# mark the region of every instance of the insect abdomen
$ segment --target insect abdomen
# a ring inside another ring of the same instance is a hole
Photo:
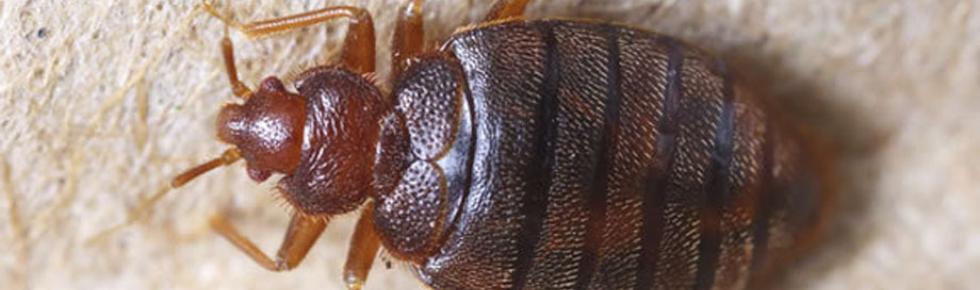
[[[795,234],[787,209],[800,194],[811,194],[791,186],[776,187],[770,184],[792,184],[797,152],[766,122],[768,117],[757,103],[734,86],[723,64],[668,38],[619,26],[565,21],[514,21],[479,27],[456,34],[444,47],[459,60],[468,86],[467,103],[472,105],[473,114],[459,114],[473,126],[469,146],[474,147],[466,192],[449,194],[462,197],[462,204],[450,204],[450,212],[460,211],[449,222],[450,231],[438,251],[419,265],[419,273],[425,282],[438,289],[743,289],[770,250],[787,247]]]

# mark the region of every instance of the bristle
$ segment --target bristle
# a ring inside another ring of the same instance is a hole
[[[403,67],[407,68],[420,62],[421,60],[420,58],[416,57],[411,57],[407,59],[406,59],[404,64],[405,66]]]
[[[379,78],[377,73],[375,72],[369,72],[361,75],[361,77],[376,86],[379,86],[380,84]]]
[[[289,199],[285,197],[285,194],[280,187],[276,186],[272,190],[273,201],[280,207],[286,210],[291,216],[297,213],[301,213],[296,206],[291,203]]]
[[[339,56],[340,46],[336,45],[332,45],[320,53],[321,57],[316,57],[316,59],[304,61],[303,63],[289,70],[282,79],[286,83],[294,83],[299,76],[306,71],[318,67],[339,65]]]
[[[275,202],[288,202],[284,196],[283,197],[283,193],[279,187],[278,186],[272,189],[271,190],[271,194]]]
[[[388,93],[389,89],[386,85],[385,80],[381,79],[380,75],[376,72],[367,73],[360,75],[370,83],[381,91],[384,96]]]
[[[320,219],[323,223],[328,224],[332,217],[327,216],[323,215],[318,215],[320,216],[314,216],[312,217]]]
[[[288,84],[293,83],[297,80],[297,78],[301,75],[306,71],[320,66],[323,66],[323,62],[312,60],[314,61],[308,61],[304,62],[299,65],[295,66],[288,71],[282,78],[283,82]]]
[[[280,79],[285,83],[293,84],[295,86],[299,86],[296,83],[299,77],[309,70],[319,67],[324,67],[337,66],[337,63],[333,63],[323,64],[319,62],[306,62],[305,64],[292,68],[284,75]],[[384,80],[382,80],[379,74],[375,72],[370,72],[359,75],[363,78],[377,88],[382,95],[387,95],[390,91]]]

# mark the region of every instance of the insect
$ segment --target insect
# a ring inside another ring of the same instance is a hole
[[[376,64],[372,16],[358,7],[334,7],[237,26],[249,36],[261,36],[341,18],[351,21],[338,64],[315,67],[300,74],[290,91],[277,77],[267,77],[254,92],[238,79],[231,41],[226,37],[221,44],[232,92],[245,102],[225,105],[218,114],[217,138],[233,146],[218,158],[186,171],[173,180],[172,187],[180,187],[204,172],[245,159],[248,175],[257,182],[282,173],[276,189],[295,211],[276,257],[268,257],[220,215],[211,220],[214,229],[266,269],[277,271],[291,270],[301,262],[332,216],[363,208],[353,235],[344,274],[349,288],[360,289],[381,246],[395,259],[409,263],[423,283],[437,289],[747,289],[814,234],[826,210],[826,174],[807,143],[732,75],[724,62],[669,37],[623,26],[588,20],[528,20],[520,17],[530,0],[500,0],[484,21],[458,30],[435,49],[423,46],[422,0],[413,0],[401,8],[392,45],[392,70],[388,93],[370,80]]]

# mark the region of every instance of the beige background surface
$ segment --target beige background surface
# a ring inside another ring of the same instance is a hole
[[[126,219],[127,213],[180,170],[218,154],[224,146],[214,140],[213,122],[219,105],[232,100],[224,78],[218,45],[223,25],[195,9],[195,1],[103,1],[81,2],[0,0],[0,250],[0,289],[337,289],[353,215],[337,218],[300,268],[287,274],[266,272],[207,229],[207,216],[223,210],[268,252],[275,251],[288,216],[269,193],[271,183],[256,185],[248,181],[240,165],[214,173],[164,198],[147,218],[101,241],[85,244],[93,235]],[[822,249],[792,272],[786,289],[976,289],[980,283],[980,73],[980,1],[884,0],[840,1],[746,0],[702,1],[652,0],[608,1],[564,0],[535,3],[529,16],[585,16],[617,21],[674,35],[732,60],[740,69],[767,86],[785,108],[828,135],[840,151],[840,218]],[[253,43],[233,32],[243,79],[253,85],[265,75],[283,75],[330,56],[347,25],[332,24]],[[387,46],[397,0],[290,2],[268,0],[218,5],[241,21],[284,15],[340,3],[367,7],[376,18],[382,75],[387,71]],[[425,6],[429,37],[433,42],[449,34],[454,27],[480,18],[489,6],[483,1],[431,1]],[[414,279],[397,263],[388,271],[378,262],[368,284],[371,289],[417,289]]]

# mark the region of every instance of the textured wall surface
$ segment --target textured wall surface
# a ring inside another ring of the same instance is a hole
[[[0,289],[341,289],[340,275],[354,214],[335,219],[302,266],[289,273],[268,273],[213,233],[207,227],[208,216],[223,211],[267,252],[274,252],[287,222],[287,213],[269,193],[273,183],[256,185],[248,180],[240,164],[213,173],[162,198],[142,220],[103,239],[91,240],[97,233],[119,223],[180,170],[217,155],[225,146],[215,141],[213,124],[220,105],[233,100],[224,77],[218,43],[224,25],[196,9],[196,1],[44,1],[0,0],[0,209]],[[616,21],[670,34],[732,60],[741,70],[766,86],[777,103],[830,137],[840,153],[840,215],[823,247],[788,276],[786,289],[968,289],[980,283],[980,146],[980,1],[884,0],[843,1],[745,0],[703,1],[649,0],[563,0],[534,3],[528,16],[584,16]],[[347,26],[340,23],[311,28],[253,42],[233,31],[242,79],[253,85],[265,75],[284,75],[330,58]],[[289,2],[268,0],[217,4],[222,11],[241,21],[273,17],[340,3],[367,7],[377,18],[380,73],[386,73],[394,10],[402,1],[390,0]],[[431,0],[425,7],[429,40],[438,41],[458,26],[480,18],[489,6],[483,1]],[[387,270],[379,259],[367,285],[371,289],[414,289],[418,283],[396,262]]]

